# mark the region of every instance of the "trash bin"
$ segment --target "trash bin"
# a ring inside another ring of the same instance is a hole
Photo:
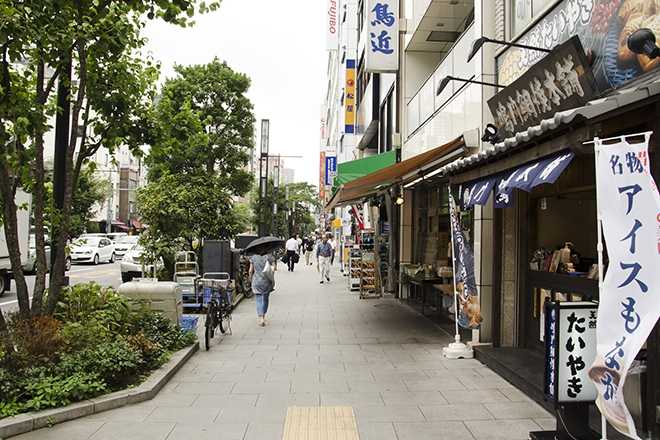
[[[130,299],[139,301],[146,304],[150,309],[161,313],[173,322],[179,324],[182,314],[183,308],[181,287],[176,282],[161,282],[153,280],[143,280],[124,283],[118,289],[119,294],[123,295]]]

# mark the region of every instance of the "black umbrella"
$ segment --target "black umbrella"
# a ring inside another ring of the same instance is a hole
[[[284,248],[285,242],[283,239],[277,237],[271,236],[267,236],[265,237],[261,237],[252,241],[249,245],[245,247],[244,252],[247,255],[252,255],[256,254],[263,255],[274,252],[277,250]]]

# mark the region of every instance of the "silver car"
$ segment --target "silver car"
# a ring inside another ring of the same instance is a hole
[[[27,260],[23,266],[23,271],[28,274],[32,274],[36,272],[36,240],[34,234],[30,234],[29,239],[29,243],[28,256]],[[50,270],[51,260],[51,249],[49,243],[50,241],[48,235],[45,235],[44,237],[46,244],[45,248],[46,260],[47,269]],[[71,258],[67,248],[66,252],[66,256],[65,271],[69,271],[71,268]]]
[[[139,236],[124,236],[119,238],[115,242],[115,257],[118,259],[122,259],[124,255],[136,245],[138,244]]]
[[[144,276],[155,276],[154,271],[154,264],[143,265],[142,257],[143,249],[140,245],[135,245],[125,253],[120,264],[122,282],[127,282],[132,281],[133,278],[140,278]],[[163,264],[162,260],[159,260],[156,265],[156,272],[162,268]],[[143,268],[145,273],[143,276]]]

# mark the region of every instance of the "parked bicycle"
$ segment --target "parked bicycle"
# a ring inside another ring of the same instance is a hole
[[[205,349],[209,350],[211,341],[214,337],[217,329],[223,334],[227,333],[231,335],[231,321],[233,308],[231,282],[229,273],[217,272],[219,273],[205,273],[203,277],[197,281],[198,289],[201,291],[202,303],[206,310],[205,333]]]

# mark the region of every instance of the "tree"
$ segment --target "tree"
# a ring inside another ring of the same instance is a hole
[[[207,64],[191,66],[176,66],[177,77],[165,81],[154,109],[154,123],[150,152],[145,161],[149,170],[149,184],[138,195],[138,209],[144,222],[149,225],[149,232],[142,240],[152,257],[172,261],[172,249],[163,244],[163,240],[182,238],[191,247],[193,242],[207,238],[229,238],[245,228],[244,211],[234,211],[234,198],[245,194],[250,188],[253,176],[245,170],[253,143],[253,107],[246,95],[251,82],[246,75],[235,72],[226,64],[216,59]]]
[[[195,12],[218,8],[219,2],[198,2],[191,0],[126,0],[119,2],[108,0],[0,0],[0,59],[0,197],[2,201],[2,219],[14,277],[20,314],[25,317],[32,313],[52,312],[58,300],[64,274],[65,257],[64,250],[70,231],[74,193],[83,164],[102,145],[111,151],[119,144],[135,146],[146,139],[144,111],[148,110],[157,73],[156,65],[142,61],[137,50],[145,43],[140,34],[145,15],[150,18],[158,17],[173,23],[188,25]],[[48,122],[58,110],[53,99],[53,91],[58,82],[70,86],[72,128],[65,158],[65,186],[62,209],[54,213],[50,221],[55,226],[56,256],[51,272],[48,302],[45,309],[43,303],[46,269],[44,230],[46,206],[46,181],[44,169],[44,133],[51,129]],[[37,273],[31,306],[21,265],[16,214],[15,194],[19,187],[32,192],[37,264]],[[3,316],[0,312],[0,333],[6,328]],[[74,65],[74,77],[68,77],[68,65]]]
[[[266,229],[272,235],[284,237],[296,234],[307,235],[314,231],[315,221],[311,211],[321,206],[315,186],[303,182],[289,184],[275,190],[272,180],[269,180],[266,192],[266,197],[260,202],[258,188],[254,189],[251,195],[251,208],[254,213],[253,226],[256,230],[260,223],[266,225]],[[277,205],[277,214],[273,213],[273,205]]]

